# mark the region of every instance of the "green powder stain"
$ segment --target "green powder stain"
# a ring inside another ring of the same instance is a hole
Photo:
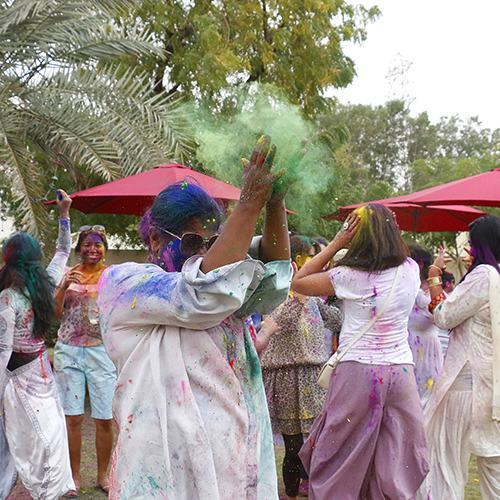
[[[253,84],[250,89],[246,88],[235,96],[235,110],[230,119],[225,120],[199,108],[193,110],[193,126],[196,132],[199,146],[195,157],[206,172],[223,181],[241,188],[242,178],[242,158],[250,158],[255,145],[260,138],[266,135],[271,137],[271,143],[276,145],[277,149],[271,173],[278,175],[274,182],[274,192],[280,192],[289,188],[290,195],[287,199],[287,207],[300,214],[300,227],[309,228],[314,216],[310,210],[311,199],[316,195],[329,192],[337,178],[336,170],[332,166],[331,150],[318,139],[313,125],[302,117],[300,107],[288,103],[273,85]],[[291,201],[294,205],[288,206]]]
[[[149,484],[150,482],[150,487],[153,489],[159,489],[159,487],[157,483],[156,482],[153,477],[149,476],[148,475]]]

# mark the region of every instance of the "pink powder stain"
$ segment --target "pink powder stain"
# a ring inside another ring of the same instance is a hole
[[[46,382],[47,376],[47,375],[44,364],[43,359],[43,352],[40,352],[40,359],[41,365],[42,377]]]
[[[183,392],[184,402],[186,402],[186,398],[185,383],[184,381],[181,381],[182,390]]]

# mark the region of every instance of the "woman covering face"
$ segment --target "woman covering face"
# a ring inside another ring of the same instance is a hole
[[[500,498],[500,316],[499,312],[500,294],[500,218],[492,216],[483,216],[469,225],[471,248],[473,260],[465,276],[448,296],[443,289],[443,272],[445,268],[444,249],[429,270],[429,286],[432,300],[429,307],[438,327],[450,330],[449,343],[444,365],[426,409],[426,427],[431,453],[431,469],[419,493],[418,499],[463,498],[468,474],[468,466],[471,452],[476,455],[479,474],[479,483],[483,499],[492,500]]]

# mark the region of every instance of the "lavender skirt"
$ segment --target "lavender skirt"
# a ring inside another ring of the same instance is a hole
[[[300,457],[310,478],[309,500],[409,500],[414,498],[429,469],[427,444],[423,424],[423,416],[412,365],[371,365],[347,361],[339,363],[331,381],[323,410],[314,423],[309,439],[300,450]]]

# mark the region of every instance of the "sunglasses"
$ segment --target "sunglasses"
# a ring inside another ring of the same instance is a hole
[[[200,234],[191,232],[185,233],[180,237],[166,230],[159,227],[155,228],[159,230],[176,239],[180,241],[180,248],[182,253],[187,256],[191,256],[194,255],[200,251],[202,247],[205,247],[207,251],[211,248],[220,235],[216,234],[208,238],[204,238]]]
[[[79,232],[86,232],[93,231],[105,233],[105,227],[101,225],[84,225],[79,228]]]

